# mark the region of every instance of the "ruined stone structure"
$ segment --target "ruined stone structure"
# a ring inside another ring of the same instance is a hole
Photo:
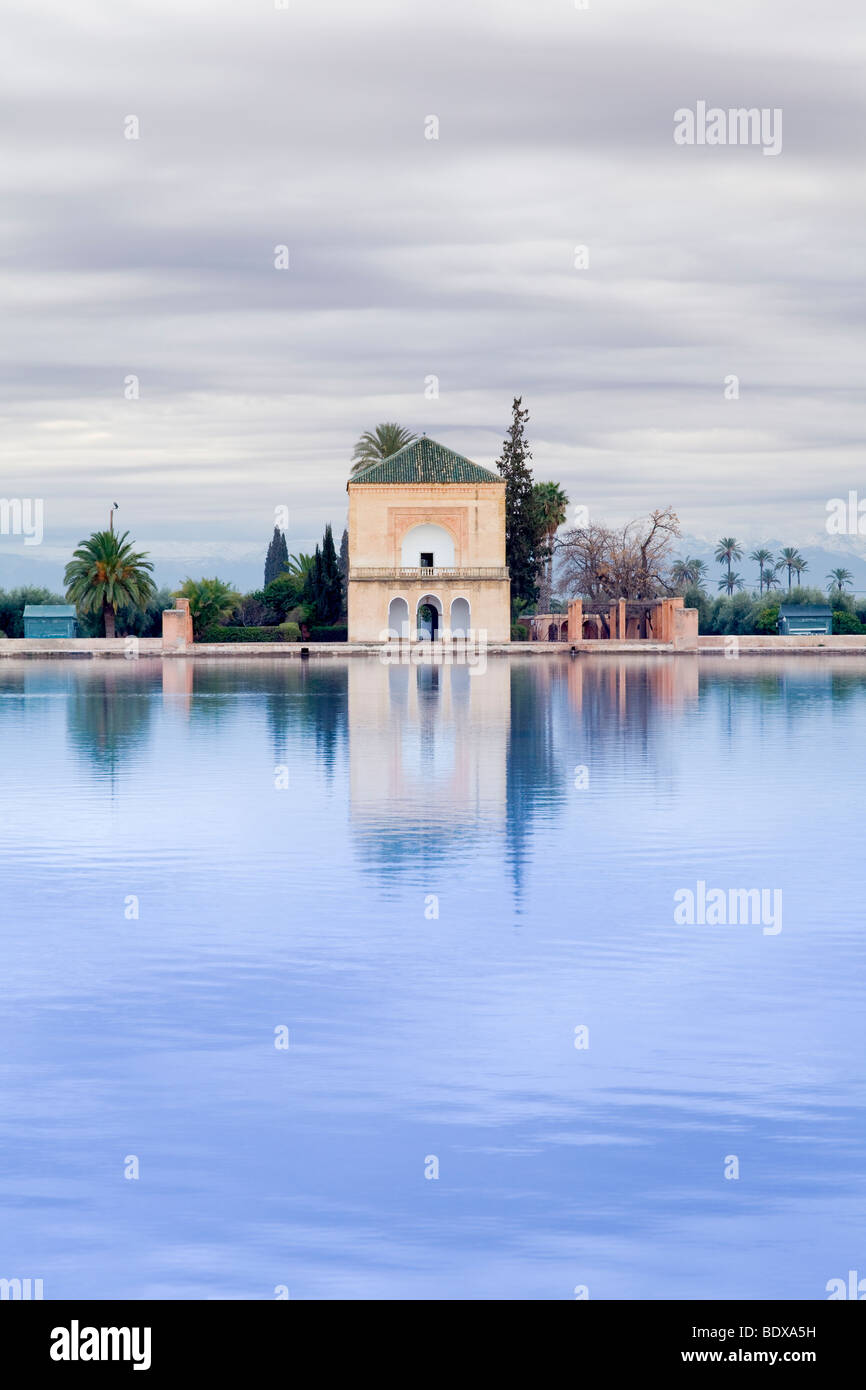
[[[698,643],[698,612],[694,609],[686,609],[682,597],[648,600],[570,600],[567,614],[535,614],[528,620],[530,640],[578,643],[594,640],[621,641],[646,641],[673,646],[674,650],[696,650]]]

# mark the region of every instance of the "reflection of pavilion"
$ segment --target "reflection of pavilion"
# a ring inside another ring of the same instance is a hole
[[[430,849],[425,837],[434,838],[439,847],[480,821],[502,823],[506,807],[506,765],[510,727],[510,665],[505,659],[488,661],[486,671],[470,673],[468,665],[386,665],[360,659],[348,663],[348,695],[351,813],[356,827],[378,837],[385,837],[392,852],[403,844]]]

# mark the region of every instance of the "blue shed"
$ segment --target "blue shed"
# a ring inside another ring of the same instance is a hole
[[[23,616],[25,638],[75,638],[78,634],[76,610],[73,605],[60,604],[58,605],[25,605]]]
[[[807,605],[782,604],[779,610],[778,629],[779,635],[823,635],[832,633],[832,611],[830,605]]]

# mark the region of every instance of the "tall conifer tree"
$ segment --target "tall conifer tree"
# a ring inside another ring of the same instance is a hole
[[[341,615],[343,603],[343,586],[330,522],[325,529],[322,548],[322,569],[320,611],[323,615],[323,621],[327,624],[335,624]]]
[[[264,588],[281,574],[288,561],[288,551],[285,535],[276,525],[268,549],[265,563],[264,578]]]
[[[349,542],[348,529],[343,530],[339,555],[339,569],[343,587],[342,592],[342,607],[341,612],[344,616],[347,611],[348,577],[349,571]]]
[[[530,412],[522,407],[522,396],[513,399],[512,420],[497,467],[506,484],[505,510],[506,560],[510,572],[512,601],[535,602],[538,596],[537,579],[542,557],[540,552],[543,541],[538,513],[533,496],[533,475],[528,461],[533,458],[523,431]]]

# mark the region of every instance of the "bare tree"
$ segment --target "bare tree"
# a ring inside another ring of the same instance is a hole
[[[675,592],[676,584],[672,576],[674,543],[681,533],[679,519],[671,507],[655,510],[647,517],[636,519],[617,529],[595,523],[571,529],[564,534],[557,547],[562,557],[562,578],[564,591],[591,599],[650,599]]]

